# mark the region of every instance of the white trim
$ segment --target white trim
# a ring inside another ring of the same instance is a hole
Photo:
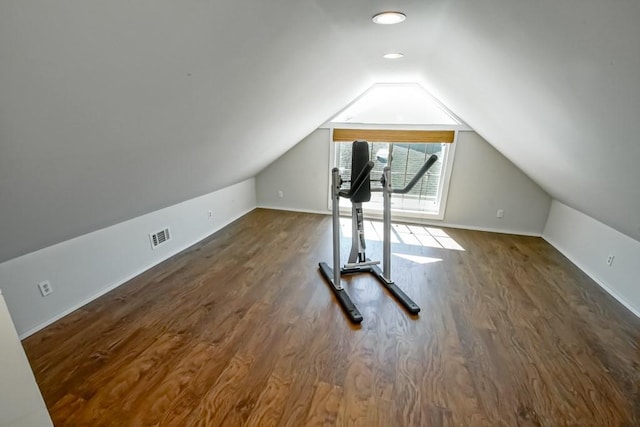
[[[332,190],[333,192],[332,185],[332,170],[334,166],[335,168],[336,162],[336,152],[334,140],[333,136],[334,128],[330,128],[329,137],[329,146],[328,144],[329,152],[329,157],[330,163],[328,168],[328,179],[329,185],[327,197],[327,207],[329,211],[332,211]]]
[[[392,215],[392,223],[407,223],[427,226],[449,228],[496,233],[535,237],[542,237],[541,233],[536,232],[508,229],[500,229],[488,227],[483,227],[459,224],[450,223],[438,221],[422,220],[411,218],[405,218]],[[374,218],[377,220],[382,218]]]
[[[458,139],[458,134],[457,130],[454,134],[454,140],[452,144],[447,144],[447,161],[444,167],[445,167],[444,176],[439,187],[441,194],[439,198],[439,208],[437,218],[441,220],[444,219],[446,209],[449,190],[453,167],[453,163]]]
[[[305,213],[315,214],[328,215],[332,215],[330,210],[325,211],[309,209],[303,209],[283,207],[278,206],[258,205],[257,208],[273,210],[281,211],[285,211]]]
[[[118,280],[100,291],[47,320],[19,335],[21,341],[89,303],[115,289],[148,270],[185,250],[198,243],[245,215],[257,208],[282,211],[286,211],[326,215],[331,215],[330,211],[276,207],[260,205],[253,208],[247,209],[231,219],[219,228],[193,241],[193,242],[176,249],[173,253],[170,253],[156,262],[149,264],[141,268],[137,271]],[[438,222],[426,221],[422,221],[416,222],[414,219],[411,223],[422,225],[438,227],[462,229],[468,230],[536,237],[541,237],[541,233],[534,233],[525,231],[513,230],[503,230],[490,228]],[[609,293],[640,318],[640,313],[623,300],[619,295],[612,291],[594,276],[590,274],[578,264],[572,260],[573,262]],[[406,219],[398,218],[393,218],[391,222],[398,223],[404,223],[411,222]],[[570,257],[547,238],[543,237],[547,241],[571,260]],[[371,218],[377,220],[380,218]]]
[[[548,236],[542,235],[541,237],[556,249],[570,261],[575,265],[597,284],[610,295],[626,308],[639,318],[640,318],[640,310],[637,309],[629,303],[618,293],[605,284],[601,279],[587,267],[581,263],[566,250],[559,245]]]
[[[542,237],[541,233],[527,231],[507,229],[498,229],[487,227],[480,227],[458,224],[446,223],[439,221],[430,221],[418,220],[414,218],[398,217],[396,215],[392,215],[392,223],[407,223],[419,225],[438,227],[488,232],[504,234],[508,234],[533,237]],[[260,208],[274,210],[298,212],[316,214],[331,215],[331,211],[323,211],[304,209],[263,206],[257,206]],[[381,217],[365,215],[365,219],[378,221],[382,221],[382,215],[379,216]],[[340,217],[351,217],[350,213],[346,213]]]
[[[429,212],[425,212],[405,210],[400,210],[392,209],[392,217],[400,221],[410,222],[414,222],[418,223],[428,221],[443,221],[443,216]],[[367,204],[363,204],[364,217],[367,219],[383,219],[383,209],[378,206],[377,204],[375,208]],[[340,213],[347,216],[351,215],[351,205],[340,205]]]
[[[429,221],[430,222],[422,222],[418,224],[425,225],[437,227],[460,229],[474,231],[489,232],[494,233],[516,235],[520,236],[537,237],[542,237],[541,233],[537,232],[526,231],[509,229],[499,229],[488,227],[482,227],[449,223],[437,223]],[[401,221],[394,221],[397,222],[403,222]]]
[[[87,298],[45,321],[33,327],[19,335],[20,341],[48,326],[102,296],[161,263],[200,242],[243,216],[254,210],[256,208],[250,208],[240,213],[227,222],[222,225],[217,229],[210,232],[179,248],[156,261],[141,268],[137,271],[122,278],[114,282],[93,295]]]

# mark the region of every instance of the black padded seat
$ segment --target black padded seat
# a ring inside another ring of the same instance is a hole
[[[354,141],[352,145],[352,162],[351,175],[352,183],[365,167],[369,161],[369,146],[367,141]],[[349,200],[353,203],[357,203],[370,202],[371,197],[370,179],[368,175],[365,181],[358,191],[355,192]]]

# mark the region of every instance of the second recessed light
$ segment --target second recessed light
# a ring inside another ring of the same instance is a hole
[[[372,17],[372,21],[377,24],[387,25],[396,24],[402,22],[406,19],[406,15],[400,12],[388,11],[386,12],[378,13]]]
[[[404,54],[400,53],[388,53],[383,55],[383,57],[387,59],[398,59],[404,57]]]

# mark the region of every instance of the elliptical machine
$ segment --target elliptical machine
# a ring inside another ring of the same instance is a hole
[[[341,190],[342,184],[349,181],[342,180],[338,168],[332,168],[332,209],[333,231],[333,269],[324,262],[319,262],[319,269],[334,293],[345,313],[353,323],[362,323],[363,317],[341,284],[341,275],[361,273],[370,273],[412,314],[417,314],[421,308],[391,280],[391,194],[407,194],[439,158],[434,154],[426,161],[418,172],[403,189],[393,189],[391,183],[391,174],[390,167],[386,166],[379,181],[382,187],[371,188],[370,173],[374,166],[369,156],[369,145],[367,141],[353,141],[352,148],[351,186],[349,190]],[[364,223],[362,203],[370,201],[371,192],[383,192],[383,270],[379,268],[380,261],[373,261],[367,258],[365,253],[366,245],[364,234]],[[344,267],[340,268],[340,240],[339,201],[340,197],[349,198],[352,204],[352,246],[348,260]]]

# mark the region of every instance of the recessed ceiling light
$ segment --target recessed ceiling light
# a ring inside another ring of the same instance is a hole
[[[404,54],[400,53],[388,53],[382,56],[385,58],[388,59],[398,59],[404,57]]]
[[[377,24],[387,25],[396,24],[402,22],[406,19],[406,15],[400,12],[386,11],[388,12],[382,12],[377,14],[372,17],[372,21]]]

